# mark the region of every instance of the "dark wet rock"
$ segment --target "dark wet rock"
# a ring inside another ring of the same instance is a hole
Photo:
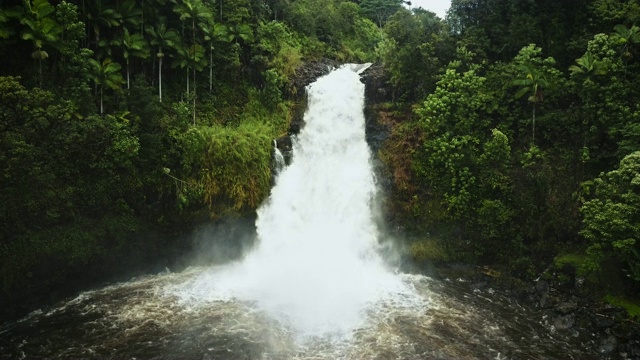
[[[297,101],[292,110],[292,116],[289,129],[289,134],[291,135],[295,134],[299,134],[304,125],[304,114],[306,109],[307,103],[305,96],[303,100]]]
[[[281,152],[285,152],[292,151],[292,140],[290,137],[286,136],[280,138],[276,140],[276,145]]]
[[[535,286],[535,290],[537,293],[541,295],[547,293],[549,290],[549,283],[546,281],[544,280],[540,280],[536,282]]]
[[[612,335],[609,336],[601,340],[598,346],[597,352],[601,355],[609,355],[613,353],[617,348],[618,344],[618,341],[616,337]]]
[[[615,324],[615,322],[614,317],[606,315],[598,313],[594,314],[592,318],[592,322],[594,326],[601,329],[605,328],[609,328]]]
[[[558,313],[565,315],[575,312],[577,310],[578,306],[577,302],[573,301],[564,301],[566,302],[562,302],[556,306],[555,307],[555,311]]]
[[[380,121],[380,115],[377,110],[377,105],[389,100],[388,93],[388,87],[382,64],[373,64],[361,74],[361,79],[365,86],[365,107],[364,111],[365,117],[365,137],[373,155],[377,154],[390,135],[390,126]],[[375,156],[373,157],[373,169],[376,175],[376,179],[380,187],[384,192],[392,187],[393,181],[388,171],[386,165]]]
[[[294,95],[299,95],[303,93],[306,86],[312,83],[320,77],[327,74],[332,70],[339,66],[339,62],[327,58],[316,61],[306,62],[297,69],[292,82],[294,89]]]
[[[365,113],[365,132],[366,140],[374,154],[381,148],[384,142],[389,136],[390,130],[388,126],[380,123],[374,115],[373,117],[368,110]]]
[[[388,126],[379,122],[377,114],[374,109],[375,105],[388,101],[387,92],[387,82],[382,64],[373,64],[362,73],[362,81],[365,85],[365,130],[366,140],[375,155],[389,136],[390,130]]]
[[[576,321],[576,318],[574,314],[570,314],[570,315],[561,316],[554,319],[553,326],[558,330],[566,330],[571,329],[574,325]]]
[[[362,80],[365,85],[365,94],[367,105],[381,103],[391,101],[391,93],[390,88],[387,84],[388,80],[383,67],[381,64],[374,64],[362,73]]]
[[[538,304],[539,307],[545,309],[550,308],[554,305],[552,305],[552,301],[548,293],[546,293],[541,296],[539,301]]]
[[[633,340],[623,346],[625,349],[628,356],[628,358],[635,359],[640,359],[640,340]],[[637,339],[639,338],[634,338]]]
[[[283,156],[285,160],[285,164],[290,165],[293,154],[293,147],[291,135],[289,135],[276,139],[276,146]]]

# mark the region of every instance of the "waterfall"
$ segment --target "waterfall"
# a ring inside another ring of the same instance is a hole
[[[275,171],[276,175],[285,167],[286,163],[285,159],[282,153],[277,146],[277,141],[275,140],[273,141],[274,147],[274,151]]]
[[[212,300],[225,297],[254,303],[274,317],[288,323],[299,332],[307,334],[346,333],[360,325],[368,306],[393,293],[401,292],[403,283],[385,264],[379,251],[381,237],[372,213],[377,192],[371,162],[371,152],[365,140],[364,101],[364,87],[358,74],[367,67],[362,65],[344,65],[308,86],[308,108],[304,116],[305,126],[297,138],[293,139],[293,161],[279,173],[269,198],[259,210],[257,222],[258,242],[254,249],[234,267],[219,271],[196,284],[207,289],[200,294]]]

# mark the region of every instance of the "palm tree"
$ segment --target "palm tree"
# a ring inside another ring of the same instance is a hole
[[[189,59],[190,57],[189,50],[183,42],[179,42],[181,43],[176,44],[175,50],[176,50],[175,54],[172,56],[174,60],[171,67],[175,68],[186,69],[186,93],[188,96],[190,92],[189,73]]]
[[[91,24],[91,28],[93,29],[96,49],[97,49],[101,46],[101,27],[105,27],[109,28],[115,26],[120,26],[122,19],[122,15],[115,10],[115,9],[103,7],[105,1],[88,1],[89,4],[87,17]],[[102,45],[106,45],[103,40]]]
[[[204,67],[204,49],[201,45],[195,44],[189,49],[189,65],[193,70],[193,122],[195,127],[196,121],[196,96],[197,89],[196,78],[196,71],[202,71]]]
[[[222,24],[205,23],[201,25],[201,29],[209,46],[209,91],[212,92],[213,78],[213,52],[214,48],[213,43],[216,39],[222,39],[227,31],[226,27]]]
[[[207,6],[200,0],[172,0],[175,4],[173,11],[179,15],[184,27],[184,23],[191,18],[192,40],[190,46],[182,51],[179,55],[179,65],[181,68],[186,66],[187,70],[187,96],[189,93],[189,69],[194,68],[194,88],[195,86],[195,74],[196,68],[202,60],[203,49],[196,39],[196,32],[202,23],[213,22],[213,15]]]
[[[148,26],[146,30],[151,39],[151,44],[158,47],[158,51],[156,55],[158,58],[158,77],[159,97],[159,101],[162,102],[162,69],[164,54],[163,50],[167,48],[176,48],[181,42],[180,36],[175,30],[167,28],[165,18],[159,18],[159,19],[155,27]]]
[[[191,19],[192,36],[192,44],[196,44],[196,31],[200,24],[214,21],[213,20],[213,15],[209,9],[203,4],[202,0],[183,0],[179,3],[174,0],[175,5],[174,10],[180,17],[180,21],[185,22],[189,19]]]
[[[532,142],[535,143],[535,131],[536,109],[536,104],[537,104],[543,101],[543,95],[542,88],[549,85],[545,78],[543,73],[532,67],[524,64],[521,69],[525,76],[521,78],[513,80],[512,85],[515,86],[520,86],[520,89],[516,92],[515,97],[519,99],[526,94],[531,94],[528,98],[528,102],[532,103],[533,108],[532,137]]]
[[[630,48],[631,45],[640,44],[640,27],[634,25],[630,28],[620,24],[614,27],[614,32],[611,36],[622,46],[622,53],[621,55],[625,63],[625,69],[629,59],[632,57],[629,47]]]
[[[116,8],[117,13],[121,15],[119,20],[121,26],[127,26],[131,28],[138,28],[142,22],[142,17],[143,13],[141,8],[137,6],[136,1],[132,0],[126,0],[126,1],[119,3]]]
[[[593,84],[592,78],[595,76],[604,75],[608,73],[608,68],[607,64],[603,61],[599,60],[590,52],[586,52],[581,58],[576,59],[576,65],[571,65],[569,68],[572,74],[578,75],[579,74],[585,77],[584,84]]]
[[[125,83],[120,72],[121,70],[121,65],[113,61],[109,58],[105,58],[101,63],[91,58],[92,65],[94,72],[93,79],[96,85],[100,87],[100,114],[104,113],[103,99],[104,89],[105,86],[113,90],[117,90]]]
[[[25,9],[25,13],[20,23],[27,26],[22,34],[22,39],[32,41],[36,50],[32,54],[32,58],[39,61],[39,77],[38,82],[40,87],[42,84],[42,61],[50,56],[43,48],[45,44],[59,47],[59,36],[63,30],[61,26],[56,22],[52,15],[55,9],[49,4],[48,0],[24,0]]]
[[[125,26],[122,38],[114,40],[113,44],[121,47],[126,65],[126,69],[127,89],[130,89],[130,57],[147,58],[149,54],[148,45],[142,34],[130,34],[127,28]]]
[[[187,96],[190,96],[190,78],[189,73],[192,68],[193,70],[194,83],[192,96],[193,100],[193,110],[194,126],[195,124],[195,110],[196,88],[196,71],[202,71],[205,65],[204,58],[204,49],[201,45],[197,44],[189,47],[179,46],[176,49],[176,53],[174,57],[175,61],[172,65],[174,67],[178,67],[182,69],[186,69],[187,87]]]
[[[241,39],[246,42],[253,40],[253,32],[251,28],[248,24],[239,24],[227,26],[221,29],[220,32],[221,37],[224,41],[229,42],[235,41],[237,44],[239,39]]]

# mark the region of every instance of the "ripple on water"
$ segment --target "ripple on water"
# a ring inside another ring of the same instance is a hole
[[[403,282],[418,294],[400,293],[381,300],[367,308],[362,325],[348,333],[307,336],[299,334],[286,322],[272,317],[254,303],[210,298],[201,304],[185,301],[175,294],[175,289],[195,281],[197,277],[212,269],[193,268],[179,274],[164,274],[138,278],[128,282],[85,293],[49,311],[33,313],[22,321],[6,325],[0,334],[0,358],[18,358],[23,354],[28,357],[103,358],[154,358],[295,359],[567,359],[588,359],[596,357],[579,348],[579,343],[551,334],[548,329],[534,321],[512,321],[512,319],[526,319],[539,315],[524,307],[511,305],[497,294],[479,294],[421,276],[402,275]]]

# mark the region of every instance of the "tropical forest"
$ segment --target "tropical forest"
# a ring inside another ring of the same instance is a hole
[[[463,268],[490,283],[501,283],[510,291],[536,297],[540,282],[593,309],[615,309],[615,318],[629,328],[640,319],[640,0],[452,0],[445,18],[401,0],[0,0],[0,324],[104,282],[126,280],[129,276],[185,269],[184,256],[194,250],[193,230],[207,224],[255,220],[257,209],[267,200],[275,179],[274,150],[287,148],[285,138],[300,131],[307,101],[305,86],[344,63],[372,63],[364,73],[367,133],[383,198],[380,208],[388,237],[393,238],[405,270],[428,273]],[[627,358],[640,358],[640,343],[626,348]]]

